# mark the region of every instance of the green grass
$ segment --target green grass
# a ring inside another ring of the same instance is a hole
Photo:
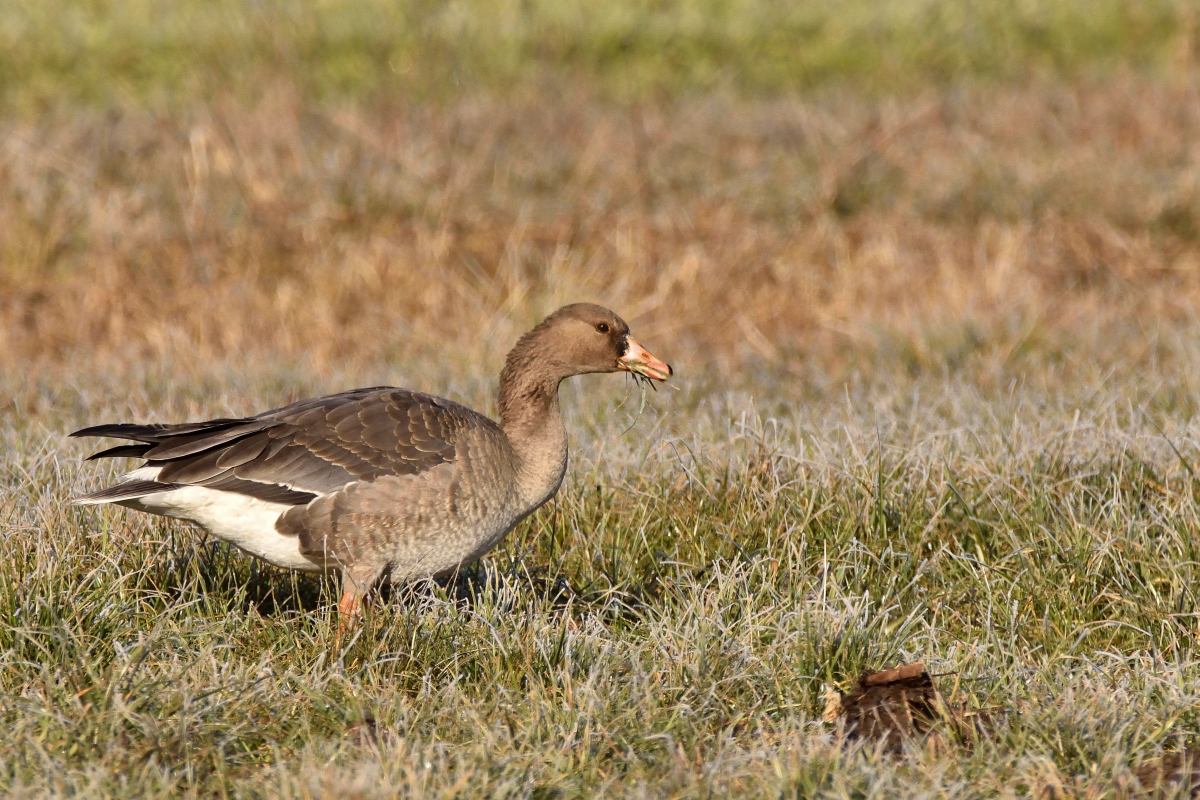
[[[281,80],[309,97],[338,101],[362,95],[439,96],[539,82],[579,81],[616,96],[642,96],[725,87],[754,92],[774,92],[845,83],[880,90],[908,89],[975,78],[1021,78],[1041,74],[1068,74],[1124,63],[1163,67],[1195,44],[1195,13],[1183,0],[1056,0],[963,2],[843,0],[793,3],[770,0],[674,0],[657,4],[630,0],[587,6],[548,1],[402,2],[334,0],[320,3],[183,0],[175,3],[54,0],[32,3],[10,0],[0,6],[0,98],[6,108],[28,110],[61,103],[181,105],[189,100],[231,93],[251,97]]]

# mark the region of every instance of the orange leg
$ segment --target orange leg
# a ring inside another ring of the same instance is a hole
[[[338,626],[335,641],[335,650],[340,650],[343,637],[350,626],[363,612],[363,595],[347,588],[342,595],[338,603]]]
[[[339,601],[338,606],[339,619],[345,619],[360,616],[364,605],[362,595],[350,590],[345,590]]]
[[[363,615],[367,594],[383,571],[382,567],[365,567],[358,565],[344,569],[342,584],[343,592],[337,606],[338,616],[338,626],[335,641],[335,649],[340,650],[343,637],[355,621]]]

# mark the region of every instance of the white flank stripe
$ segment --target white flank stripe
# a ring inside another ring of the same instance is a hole
[[[293,506],[287,504],[269,502],[241,494],[198,486],[185,487],[121,501],[117,504],[146,512],[193,521],[214,535],[277,566],[318,572],[322,567],[300,553],[298,537],[280,534],[274,525],[281,514]],[[142,467],[125,475],[124,480],[154,480],[160,471],[159,467]]]

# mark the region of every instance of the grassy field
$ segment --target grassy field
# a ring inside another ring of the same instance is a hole
[[[1196,15],[1188,3],[980,3],[953,14],[935,3],[617,3],[597,22],[548,3],[459,5],[236,4],[67,3],[63,0],[0,13],[0,403],[0,793],[5,796],[518,797],[1123,797],[1137,765],[1200,742],[1200,148]],[[561,494],[456,582],[392,591],[342,653],[333,650],[335,584],[264,567],[182,525],[120,509],[72,508],[66,499],[111,477],[122,464],[82,465],[86,445],[63,437],[86,423],[239,415],[316,393],[383,383],[426,389],[492,412],[495,376],[514,337],[557,305],[577,299],[612,305],[677,373],[670,387],[646,398],[618,376],[587,376],[564,385],[573,459]],[[922,659],[955,704],[1006,710],[993,732],[975,741],[911,742],[900,756],[841,739],[821,718],[825,686],[846,687],[863,671]]]

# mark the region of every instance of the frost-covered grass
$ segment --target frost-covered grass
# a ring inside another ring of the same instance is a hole
[[[1190,421],[1136,411],[1145,390],[1127,382],[1084,383],[1053,393],[1022,386],[988,394],[949,378],[874,381],[809,394],[773,415],[755,409],[751,395],[787,398],[786,385],[660,392],[628,433],[637,398],[615,376],[584,378],[568,391],[574,452],[571,476],[559,497],[456,583],[394,592],[375,604],[359,636],[341,654],[333,650],[335,584],[259,566],[181,526],[121,509],[72,508],[64,502],[72,490],[99,480],[60,434],[79,421],[152,414],[146,387],[86,373],[73,383],[40,389],[40,404],[5,426],[5,558],[0,571],[0,708],[6,732],[5,794],[380,796],[402,794],[518,796],[643,795],[1024,795],[1061,785],[1078,794],[1116,792],[1132,765],[1193,740],[1200,720],[1196,482],[1185,467],[1200,449],[1200,432]],[[992,739],[889,758],[869,747],[842,747],[819,720],[823,684],[845,684],[863,670],[923,659],[957,702],[1012,710]],[[249,410],[279,399],[250,381],[211,411]],[[160,416],[181,416],[205,398],[182,386],[167,393]],[[435,368],[421,384],[444,383]]]

